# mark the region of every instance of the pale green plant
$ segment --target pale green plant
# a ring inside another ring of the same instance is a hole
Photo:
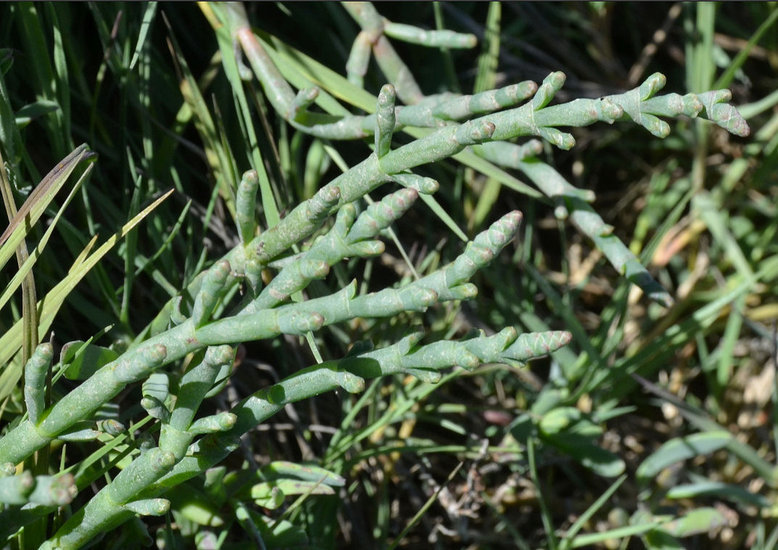
[[[290,404],[330,391],[362,392],[368,379],[404,374],[435,384],[452,366],[471,370],[482,364],[524,362],[556,351],[572,339],[567,331],[520,332],[509,326],[494,334],[422,343],[423,334],[414,332],[375,351],[355,346],[351,355],[314,364],[252,394],[227,411],[203,416],[200,405],[224,386],[233,365],[236,344],[286,335],[303,337],[337,323],[424,311],[438,303],[474,299],[478,291],[470,281],[516,236],[522,214],[511,211],[475,237],[453,262],[409,283],[372,292],[358,292],[355,280],[328,296],[305,299],[301,293],[345,259],[380,256],[385,246],[381,239],[419,197],[449,225],[453,224],[432,196],[441,184],[411,172],[417,167],[452,157],[475,166],[484,161],[524,172],[543,194],[556,202],[558,217],[569,217],[620,273],[658,302],[669,304],[670,297],[589,204],[592,195],[575,187],[537,158],[542,142],[512,143],[517,138],[534,137],[566,150],[575,146],[573,136],[559,128],[631,120],[661,138],[671,130],[659,117],[702,116],[737,135],[748,135],[748,126],[730,104],[727,90],[685,95],[658,95],[666,80],[656,73],[634,90],[597,99],[580,99],[557,105],[549,105],[566,80],[562,72],[551,73],[540,85],[529,81],[468,96],[451,93],[425,97],[386,36],[428,46],[472,47],[475,37],[445,31],[431,32],[384,21],[370,4],[345,5],[362,29],[355,41],[346,70],[351,85],[361,85],[371,50],[390,84],[385,85],[371,105],[356,105],[375,113],[364,115],[314,112],[313,105],[337,112],[333,99],[316,86],[301,86],[300,75],[282,74],[267,46],[252,30],[241,4],[215,4],[202,7],[219,38],[225,70],[235,69],[243,79],[257,78],[275,111],[295,129],[327,140],[372,138],[373,152],[280,218],[261,160],[237,182],[229,182],[230,166],[221,166],[219,185],[236,192],[232,202],[240,243],[202,272],[168,304],[125,352],[112,354],[86,342],[64,350],[56,364],[51,343],[40,344],[25,363],[23,392],[28,414],[0,437],[0,502],[9,506],[0,515],[0,535],[7,538],[72,499],[82,471],[64,465],[59,476],[35,475],[16,467],[59,442],[102,441],[108,450],[127,439],[122,427],[102,420],[98,412],[130,384],[142,383],[142,408],[159,426],[159,440],[122,451],[119,471],[89,501],[63,522],[41,548],[76,548],[136,517],[165,515],[171,507],[165,495],[217,465],[239,446],[239,438]],[[561,435],[571,423],[590,428],[594,424],[558,408],[538,426],[545,438]],[[52,372],[82,381],[54,402],[47,401],[46,377]],[[377,201],[368,200],[370,192],[393,182],[401,187]],[[415,139],[393,149],[393,135],[402,130]],[[184,360],[190,365],[179,377],[164,367]],[[260,233],[256,214],[258,193],[267,224]],[[267,485],[256,489],[255,501],[272,501]],[[343,481],[323,470],[325,482],[337,487]],[[276,270],[271,282],[263,283],[263,271]],[[619,475],[624,469],[620,461],[607,475]],[[295,94],[289,82],[295,80],[300,91]],[[3,247],[6,261],[14,248]],[[241,65],[244,55],[252,69]]]

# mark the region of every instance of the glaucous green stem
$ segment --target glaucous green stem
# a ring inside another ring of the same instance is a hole
[[[199,328],[190,320],[150,339],[102,368],[52,406],[38,425],[26,420],[0,439],[0,463],[18,463],[78,422],[91,418],[100,406],[118,394],[127,384],[145,379],[159,367],[208,345],[219,345],[274,337],[280,334],[303,334],[329,324],[360,316],[367,317],[385,316],[402,311],[419,311],[439,300],[465,299],[476,295],[475,287],[464,283],[474,272],[488,263],[516,232],[520,218],[519,212],[512,212],[494,223],[487,231],[480,234],[452,264],[401,289],[389,289],[355,298],[355,283],[330,296],[212,322]]]
[[[564,73],[549,74],[525,111],[509,115],[509,125],[502,117],[494,141],[524,135],[537,135],[566,150],[575,145],[572,136],[559,130],[554,126],[582,126],[598,121],[612,122],[617,119],[630,118],[659,137],[666,137],[670,127],[657,117],[683,114],[693,117],[700,113],[736,135],[748,135],[748,126],[734,107],[724,103],[731,99],[731,94],[725,90],[680,96],[676,94],[653,97],[665,84],[665,77],[658,73],[653,74],[639,87],[624,93],[595,100],[578,100],[544,109],[564,82]],[[449,120],[477,114],[488,105],[491,111],[504,108],[512,102],[502,93],[502,100],[495,100],[495,91],[483,92],[491,95],[491,101],[469,100],[452,95],[424,97],[406,67],[383,35],[387,23],[369,2],[344,3],[347,10],[363,29],[358,36],[350,63],[349,74],[361,81],[370,43],[387,80],[394,85],[399,96],[409,107],[396,109],[397,126],[438,126],[434,119]],[[252,32],[244,10],[240,4],[228,3],[211,9],[221,14],[232,35],[238,39],[257,77],[277,111],[299,129],[321,137],[336,139],[356,139],[375,133],[377,119],[361,117],[332,117],[306,111],[302,113],[293,110],[294,94]],[[533,92],[534,83],[525,83],[520,97],[526,97]],[[390,28],[398,30],[397,35],[410,36],[418,33],[403,33],[406,27],[389,24]]]
[[[491,261],[516,233],[521,217],[517,210],[504,216],[475,238],[455,261],[438,271],[411,283],[400,289],[385,289],[378,292],[355,297],[356,287],[355,281],[342,290],[329,296],[215,321],[197,330],[195,338],[203,344],[212,344],[253,340],[275,333],[297,334],[356,317],[381,317],[393,315],[403,311],[421,311],[436,301],[465,299],[473,297],[477,292],[474,286],[466,283],[474,273]]]
[[[202,346],[194,339],[193,323],[189,321],[149,340],[133,350],[127,352],[120,358],[106,365],[44,412],[42,420],[37,425],[28,420],[22,422],[16,427],[0,438],[0,463],[6,462],[17,463],[26,458],[78,422],[91,418],[100,406],[115,396],[130,383],[144,379],[161,365],[180,358]]]
[[[519,335],[515,328],[509,327],[492,336],[482,336],[459,342],[436,343],[418,347],[421,334],[411,335],[390,346],[337,361],[328,362],[301,370],[283,381],[259,391],[244,400],[230,411],[238,418],[235,426],[227,432],[213,435],[194,443],[192,456],[185,457],[143,497],[162,495],[165,490],[201,473],[205,469],[216,465],[235,449],[240,436],[272,416],[288,404],[340,388],[359,392],[366,379],[401,373],[417,375],[424,371],[436,371],[463,363],[470,368],[483,363],[499,363],[507,360],[524,362],[548,354],[570,342],[570,332],[557,331]]]
[[[27,470],[18,475],[0,477],[0,503],[10,505],[22,505],[30,503],[45,506],[60,506],[70,503],[76,494],[76,488],[73,475],[69,473],[57,476],[34,476]]]
[[[254,170],[248,170],[243,175],[236,194],[236,212],[239,234],[243,243],[248,243],[255,235],[257,225],[256,222],[256,199],[259,182],[258,173]]]
[[[525,361],[547,354],[567,344],[571,336],[566,332],[550,332],[519,335],[514,328],[510,327],[491,337],[482,336],[460,342],[440,342],[418,347],[422,334],[414,334],[389,347],[303,369],[281,382],[259,391],[234,408],[229,415],[235,420],[227,427],[193,445],[189,456],[179,455],[157,448],[142,454],[83,509],[62,527],[51,542],[65,548],[76,547],[97,534],[124,521],[141,508],[128,506],[134,502],[144,503],[144,511],[149,514],[146,503],[157,503],[161,511],[165,501],[153,497],[218,463],[234,449],[237,438],[274,414],[286,405],[340,387],[351,393],[363,391],[365,378],[384,376],[401,372],[418,375],[457,365],[472,369],[486,362]],[[190,377],[188,384],[197,384],[196,395],[202,394],[204,379],[201,372]],[[209,362],[215,364],[231,355],[231,351],[224,346]]]
[[[371,35],[365,31],[361,31],[355,39],[346,64],[347,77],[350,82],[360,87],[363,87],[363,79],[367,71],[369,64],[372,46],[371,39]]]
[[[628,116],[652,131],[659,131],[656,116],[676,113],[692,116],[702,112],[724,127],[743,135],[748,132],[748,127],[734,108],[720,102],[728,99],[726,92],[713,92],[701,95],[705,102],[688,94],[682,97],[675,94],[652,97],[663,84],[665,78],[655,74],[634,90],[597,100],[577,100],[571,103],[545,107],[564,82],[563,73],[552,73],[536,91],[532,101],[520,107],[480,117],[460,126],[448,126],[385,155],[379,160],[373,155],[323,187],[311,201],[301,204],[277,225],[254,239],[244,248],[238,248],[226,256],[236,274],[245,274],[251,281],[258,282],[260,269],[295,243],[311,234],[328,215],[344,204],[353,201],[388,181],[400,179],[408,169],[456,154],[466,145],[529,135],[537,135],[563,148],[573,147],[574,141],[572,136],[546,124],[583,125],[599,120],[607,122]],[[172,307],[167,305],[152,327],[152,333],[159,332],[167,322]],[[533,82],[506,95],[515,99],[535,90]],[[419,108],[419,118],[432,118],[433,106],[421,104],[407,109]],[[188,294],[196,294],[202,281],[201,275],[187,289]],[[395,114],[398,125],[405,123],[403,110],[398,108]],[[448,104],[454,105],[459,99],[451,99]],[[451,116],[442,110],[439,116]],[[701,112],[699,105],[708,104]],[[256,73],[260,79],[269,77]]]
[[[469,49],[477,46],[477,39],[475,35],[455,32],[447,30],[426,30],[411,25],[395,23],[388,21],[385,18],[383,27],[384,33],[393,38],[409,43],[421,45],[428,47],[455,49]]]
[[[390,149],[393,132],[395,131],[396,120],[395,113],[395,101],[396,97],[394,88],[391,84],[383,85],[378,97],[376,116],[375,147],[376,153],[379,159],[388,153]]]
[[[374,56],[383,73],[387,75],[388,79],[397,89],[398,96],[406,105],[412,105],[423,99],[424,95],[415,80],[410,70],[398,55],[389,41],[384,34],[384,20],[369,2],[346,2],[342,5],[356,21],[368,36],[371,43]]]
[[[386,196],[380,201],[371,205],[357,217],[353,203],[346,204],[339,210],[334,227],[327,234],[316,241],[307,252],[301,255],[292,263],[284,267],[262,291],[258,297],[241,311],[241,315],[271,308],[280,303],[296,292],[304,289],[311,280],[323,277],[329,272],[329,268],[346,257],[361,257],[378,255],[384,251],[383,242],[372,239],[398,219],[411,207],[418,197],[417,190],[410,188],[405,188]]]
[[[139,489],[148,486],[172,468],[175,463],[174,455],[159,448],[154,448],[143,453],[121,472],[81,509],[68,519],[53,537],[41,546],[41,549],[77,549],[100,533],[114,528],[137,514],[144,515],[163,515],[169,510],[170,502],[164,499],[153,499],[133,500]]]
[[[30,421],[37,424],[45,407],[46,381],[53,355],[53,348],[48,342],[38,345],[24,368],[24,397]]]
[[[98,533],[107,530],[106,526],[116,526],[136,514],[157,515],[165,513],[170,504],[162,499],[136,499],[139,494],[163,475],[178,461],[182,459],[193,438],[199,433],[210,433],[214,430],[204,432],[195,425],[212,417],[193,422],[194,416],[202,400],[211,387],[222,365],[233,360],[234,352],[228,345],[209,348],[200,364],[186,372],[180,381],[178,398],[169,420],[162,425],[159,447],[146,451],[132,461],[111,483],[107,485],[70,521],[62,526],[50,543],[56,547],[75,548],[88,541]],[[232,427],[236,419],[231,413],[222,413],[230,420],[217,431],[223,431]]]

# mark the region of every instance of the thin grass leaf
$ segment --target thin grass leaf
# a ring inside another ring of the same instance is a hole
[[[142,20],[134,53],[129,65],[129,70],[133,71],[140,57],[140,54],[146,44],[148,35],[156,15],[156,11],[158,6],[158,2],[150,2],[146,4]]]
[[[588,507],[584,513],[580,515],[567,531],[564,537],[560,542],[560,550],[567,550],[573,547],[578,533],[591,518],[607,503],[610,498],[623,483],[628,478],[625,474],[613,482],[603,494],[593,503]]]
[[[665,518],[623,527],[616,528],[602,532],[578,535],[569,547],[572,548],[589,547],[595,544],[604,542],[610,540],[619,540],[649,532],[660,526],[670,520]]]
[[[35,224],[76,167],[81,161],[92,158],[93,154],[87,150],[87,146],[85,144],[78,147],[53,168],[36,187],[11,221],[9,225],[0,237],[0,269],[6,264],[26,234],[25,224],[31,226]]]
[[[641,463],[636,472],[637,478],[644,483],[655,478],[663,469],[675,463],[699,456],[709,454],[726,446],[733,437],[728,431],[714,431],[694,434],[686,437],[670,439]]]
[[[483,92],[495,88],[500,49],[501,3],[497,2],[490,2],[487,16],[485,33],[481,53],[478,58],[477,71],[473,93]],[[499,195],[500,182],[493,178],[488,178],[484,185],[483,191],[479,194],[474,213],[471,219],[471,228],[480,227],[488,214],[492,209]]]
[[[737,55],[724,72],[719,77],[711,87],[714,89],[727,88],[731,83],[736,73],[743,65],[750,55],[752,50],[759,42],[763,36],[778,19],[778,10],[772,9],[767,17],[749,39],[745,46],[741,48]],[[741,113],[745,118],[749,118],[743,112],[741,107]]]
[[[84,181],[88,178],[91,172],[93,165],[89,165],[70,191],[67,197],[52,220],[47,229],[27,259],[10,281],[6,286],[0,298],[0,309],[4,308],[10,298],[22,284],[22,280],[35,265],[41,254],[45,248],[51,235],[56,227],[65,210],[72,200]]]
[[[444,483],[441,483],[436,492],[430,496],[406,525],[399,535],[395,539],[389,547],[390,550],[396,548],[403,540],[405,536],[421,519],[426,512],[437,499],[440,493],[446,488],[446,484],[451,482],[463,465],[461,461],[448,476]]]
[[[195,126],[203,141],[207,160],[219,189],[219,193],[234,220],[236,215],[234,200],[234,190],[238,185],[237,171],[231,168],[235,164],[232,156],[225,150],[215,123],[204,98],[184,56],[175,38],[172,27],[163,12],[163,17],[170,32],[169,49],[176,63],[177,70],[180,74],[179,83],[182,96],[194,114]]]
[[[764,496],[753,492],[741,486],[717,481],[712,481],[704,480],[691,483],[676,485],[670,488],[666,493],[666,497],[670,499],[695,499],[703,497],[713,497],[739,503],[750,506],[756,506],[760,508],[769,508],[771,505],[770,501]]]

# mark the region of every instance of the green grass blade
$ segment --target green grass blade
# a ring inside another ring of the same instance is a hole
[[[765,33],[778,19],[778,9],[768,3],[767,5],[759,7],[771,8],[770,13],[751,37],[743,48],[738,53],[734,60],[730,64],[722,75],[713,84],[710,88],[715,89],[726,88],[730,86],[735,74],[743,65],[748,58],[753,48],[761,39]],[[742,108],[740,110],[744,117],[749,118],[743,113]]]
[[[83,160],[90,158],[92,154],[88,151],[86,145],[81,145],[54,167],[36,187],[11,221],[8,227],[0,237],[0,269],[6,264],[26,235],[26,225],[32,226],[36,223],[78,164]]]
[[[44,234],[25,262],[13,277],[4,290],[0,299],[0,311],[4,308],[6,304],[11,297],[22,284],[22,280],[26,275],[34,266],[47,244],[49,239],[62,215],[80,187],[82,183],[86,180],[90,173],[93,165],[89,165],[85,171],[73,187]]]
[[[140,54],[145,45],[155,17],[158,5],[158,2],[153,1],[146,4],[142,20],[134,53],[129,66],[130,71],[134,70],[135,66],[139,60]]]

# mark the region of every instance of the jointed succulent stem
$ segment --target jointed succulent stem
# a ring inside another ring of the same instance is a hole
[[[203,5],[216,31],[227,33],[247,59],[275,111],[295,129],[326,139],[360,139],[373,136],[374,153],[322,187],[273,226],[258,232],[255,208],[259,177],[253,169],[245,173],[235,192],[235,215],[240,244],[202,273],[164,309],[138,342],[49,407],[45,401],[46,377],[54,354],[50,344],[39,345],[25,367],[24,399],[29,416],[0,438],[0,504],[54,506],[71,501],[75,488],[73,476],[15,475],[15,466],[54,440],[75,441],[95,438],[106,424],[95,425],[94,414],[129,384],[143,381],[141,407],[161,424],[158,446],[132,454],[132,460],[82,508],[72,516],[42,548],[76,548],[104,531],[136,515],[166,514],[170,503],[161,497],[167,490],[217,464],[235,449],[241,436],[289,404],[338,388],[353,393],[363,390],[367,379],[401,373],[435,382],[442,369],[458,366],[469,370],[485,363],[524,361],[553,352],[571,341],[568,331],[520,334],[511,326],[493,335],[419,345],[423,335],[414,333],[389,346],[310,366],[245,398],[230,411],[197,417],[202,401],[220,388],[232,368],[236,344],[285,335],[304,335],[330,325],[357,318],[375,318],[424,310],[436,303],[473,298],[478,292],[470,280],[514,238],[522,217],[518,211],[508,213],[474,238],[453,262],[406,285],[358,295],[356,280],[328,296],[293,302],[288,300],[346,258],[378,256],[385,249],[378,237],[411,207],[420,194],[434,194],[439,183],[410,172],[413,168],[451,157],[469,149],[496,164],[524,172],[543,193],[557,202],[557,215],[569,217],[623,275],[646,291],[652,299],[668,304],[670,298],[589,204],[594,194],[577,188],[536,156],[543,147],[537,139],[518,146],[514,138],[537,137],[565,150],[576,144],[572,135],[560,129],[630,119],[658,137],[665,137],[671,128],[658,117],[703,116],[736,135],[748,135],[749,127],[731,104],[728,90],[683,95],[656,95],[666,82],[658,72],[633,90],[597,99],[578,99],[563,104],[549,105],[566,80],[563,72],[550,73],[540,85],[527,81],[469,96],[443,94],[426,97],[388,38],[434,47],[463,48],[475,45],[474,36],[446,31],[429,31],[387,21],[368,2],[344,4],[361,29],[355,40],[346,68],[350,81],[361,84],[372,53],[388,81],[377,97],[374,115],[335,116],[312,110],[322,94],[315,86],[293,91],[253,32],[241,3]],[[285,257],[275,276],[263,287],[263,272],[271,263],[323,227],[334,213],[334,224],[301,253]],[[357,202],[378,187],[392,181],[403,187],[364,209]],[[393,134],[408,127],[429,128],[422,137],[393,149]],[[185,357],[202,359],[178,377],[162,368]],[[245,280],[250,291],[239,306],[230,303],[230,291]]]

